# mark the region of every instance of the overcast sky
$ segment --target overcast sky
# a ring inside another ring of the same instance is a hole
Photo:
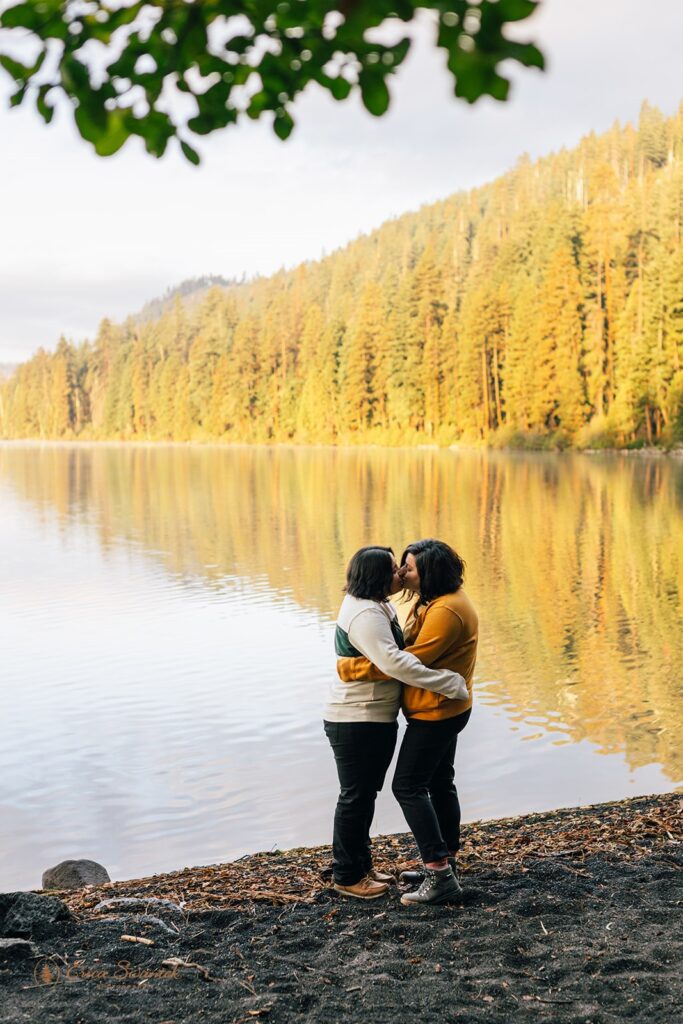
[[[540,45],[549,62],[546,74],[512,65],[513,95],[506,105],[484,100],[472,107],[452,98],[443,54],[421,39],[393,82],[390,114],[378,120],[365,113],[357,97],[339,105],[311,86],[295,105],[296,130],[286,143],[279,142],[266,122],[230,128],[201,144],[202,166],[194,169],[172,149],[160,162],[148,156],[136,139],[113,158],[98,159],[76,134],[65,111],[47,128],[30,109],[7,110],[6,83],[0,115],[0,363],[20,361],[41,346],[52,347],[62,333],[74,341],[93,336],[103,316],[120,319],[185,278],[211,273],[229,277],[267,273],[331,251],[391,217],[494,178],[512,166],[524,151],[536,156],[576,143],[588,130],[605,131],[615,120],[634,121],[645,98],[672,115],[683,98],[683,3],[679,0],[548,0],[522,30]]]

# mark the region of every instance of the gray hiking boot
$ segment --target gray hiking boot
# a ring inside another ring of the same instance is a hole
[[[449,902],[459,897],[462,891],[460,886],[450,866],[442,869],[425,869],[425,877],[419,888],[415,891],[404,894],[401,898],[401,903],[408,906],[436,905]]]
[[[425,876],[424,870],[408,870],[400,873],[400,881],[405,884],[414,885],[420,885]],[[458,879],[455,856],[448,856],[448,863],[458,883]]]

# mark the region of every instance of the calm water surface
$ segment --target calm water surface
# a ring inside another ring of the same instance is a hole
[[[475,712],[458,748],[458,780],[466,819],[470,820],[673,789],[683,782],[681,671],[683,660],[683,463],[670,459],[414,451],[91,446],[0,443],[0,631],[3,743],[0,749],[0,889],[38,887],[43,869],[67,857],[93,857],[117,879],[228,859],[250,851],[329,841],[336,784],[333,762],[321,728],[321,712],[333,667],[333,624],[348,556],[364,542],[403,544],[423,536],[442,536],[468,560],[467,588],[481,615],[481,644],[475,687]],[[389,790],[380,797],[374,831],[404,831],[406,826]]]

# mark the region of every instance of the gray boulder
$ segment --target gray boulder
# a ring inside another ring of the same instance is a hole
[[[0,936],[15,937],[33,936],[37,934],[51,931],[55,925],[74,920],[72,913],[64,902],[55,897],[39,895],[31,892],[0,893]]]
[[[96,886],[111,881],[110,877],[106,869],[97,862],[86,859],[66,860],[47,870],[42,875],[42,889],[62,889],[81,888],[88,884]]]

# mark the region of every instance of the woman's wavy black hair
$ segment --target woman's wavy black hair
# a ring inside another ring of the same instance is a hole
[[[352,557],[347,567],[345,591],[354,597],[379,601],[384,601],[390,592],[393,576],[392,548],[379,546],[367,546],[358,550]]]
[[[423,539],[407,546],[401,557],[401,565],[405,565],[407,554],[413,554],[420,580],[420,604],[428,603],[438,597],[459,590],[463,583],[465,568],[465,562],[454,549],[444,542],[434,539]]]

